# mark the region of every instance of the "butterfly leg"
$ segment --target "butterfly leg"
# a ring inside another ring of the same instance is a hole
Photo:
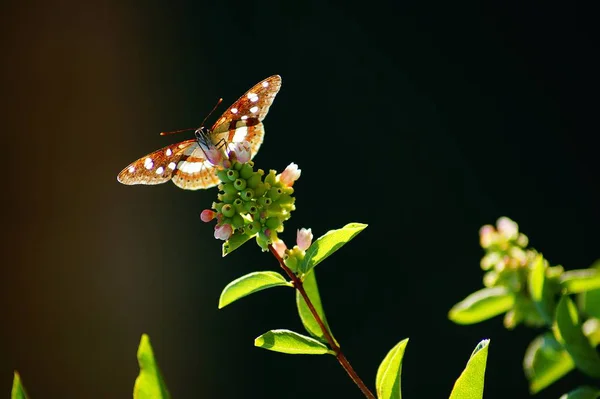
[[[225,139],[226,138],[221,138],[215,145],[216,148],[223,151],[228,156],[229,156],[229,152],[232,150],[229,147],[230,142],[229,144]]]
[[[220,150],[227,146],[227,143],[225,139],[223,138],[221,138],[215,145],[216,148]]]

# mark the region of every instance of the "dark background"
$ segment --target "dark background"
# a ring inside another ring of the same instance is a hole
[[[334,333],[359,374],[372,389],[378,364],[399,340],[410,337],[403,365],[403,393],[406,398],[446,398],[478,341],[491,337],[485,398],[529,397],[521,365],[525,348],[539,331],[521,327],[508,333],[499,318],[475,326],[457,326],[446,319],[451,305],[481,287],[479,227],[504,215],[512,217],[546,258],[569,269],[588,267],[600,254],[597,125],[597,42],[593,41],[592,11],[572,1],[554,5],[543,2],[325,2],[139,2],[67,1],[1,3],[3,165],[0,370],[0,392],[9,393],[13,370],[18,369],[32,398],[129,398],[138,369],[135,356],[141,333],[149,334],[173,398],[251,398],[362,397],[333,357],[283,355],[254,348],[252,339],[270,329],[286,328],[302,332],[291,291],[273,288],[218,311],[217,302],[222,288],[231,280],[254,270],[278,270],[273,257],[250,244],[222,260],[211,226],[200,222],[198,214],[215,200],[216,190],[186,193],[170,183],[152,187],[127,187],[117,183],[116,174],[135,158],[184,137],[158,137],[159,131],[196,126],[221,96],[226,107],[252,85],[273,73],[283,76],[283,86],[266,120],[266,139],[256,160],[258,168],[283,170],[291,161],[299,164],[303,175],[296,185],[297,208],[281,236],[292,245],[297,227],[312,227],[315,237],[354,220],[370,226],[318,269],[321,294]],[[554,398],[588,380],[574,372],[535,397]]]

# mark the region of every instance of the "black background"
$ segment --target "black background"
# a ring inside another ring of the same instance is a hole
[[[253,270],[278,270],[274,259],[250,244],[222,260],[211,226],[200,222],[198,214],[215,200],[216,190],[186,193],[170,183],[153,187],[127,187],[116,183],[116,174],[133,159],[183,137],[158,137],[158,131],[196,126],[221,96],[227,106],[258,80],[280,73],[284,84],[265,122],[267,135],[256,161],[258,168],[283,170],[291,161],[299,164],[303,175],[296,185],[297,207],[282,236],[291,246],[297,227],[311,227],[316,236],[355,220],[370,226],[318,269],[321,294],[331,327],[357,372],[373,390],[377,366],[389,349],[402,339],[410,338],[403,365],[403,398],[446,398],[477,342],[490,337],[485,398],[529,397],[521,365],[525,347],[540,332],[521,327],[508,333],[499,317],[475,326],[457,326],[446,319],[451,305],[481,287],[479,227],[504,215],[512,217],[546,258],[569,269],[588,267],[600,254],[599,241],[596,52],[592,10],[574,2],[553,5],[546,2],[270,2],[131,2],[2,2],[2,98],[4,183],[2,227],[0,391],[8,395],[14,369],[18,369],[32,398],[129,398],[138,369],[135,356],[141,333],[148,332],[173,398],[251,398],[362,397],[333,357],[284,355],[253,348],[253,338],[272,328],[301,330],[291,291],[273,288],[218,311],[216,306],[221,289],[230,281]],[[536,397],[554,398],[588,380],[574,372]]]

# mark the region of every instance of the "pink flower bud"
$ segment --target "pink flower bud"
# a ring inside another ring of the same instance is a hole
[[[302,229],[297,230],[297,245],[300,250],[305,251],[309,248],[312,242],[313,235],[311,229],[302,228]]]
[[[223,158],[222,163],[221,161],[221,166],[226,169],[230,169],[232,165],[229,159]]]
[[[494,227],[490,225],[485,225],[480,228],[479,232],[480,238],[480,244],[483,248],[487,248],[492,244],[496,234],[496,231]]]
[[[518,227],[517,223],[506,217],[500,217],[497,222],[497,228],[500,234],[507,239],[516,239],[518,236]]]
[[[278,239],[278,240],[273,241],[272,245],[275,250],[279,256],[283,258],[286,250],[287,249],[286,245],[283,240]]]
[[[213,146],[211,146],[211,147],[207,149],[203,149],[203,151],[208,161],[214,165],[221,166],[223,166],[224,157],[222,151]]]
[[[202,211],[200,217],[203,222],[209,222],[213,220],[216,216],[216,212],[213,211],[209,209],[206,209]]]
[[[249,161],[251,157],[251,146],[249,142],[244,141],[235,143],[231,146],[233,152],[234,152],[236,160],[241,163],[245,163]]]
[[[216,225],[215,228],[214,237],[217,239],[224,240],[224,241],[229,239],[233,233],[233,229],[231,225],[227,224],[223,224],[225,225]]]
[[[296,163],[292,163],[287,166],[285,170],[279,175],[279,180],[283,185],[288,187],[292,187],[295,181],[300,177],[301,171]]]

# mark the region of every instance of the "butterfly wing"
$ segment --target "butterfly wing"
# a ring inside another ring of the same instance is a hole
[[[196,142],[196,146],[191,146],[185,149],[183,155],[177,165],[172,177],[173,183],[182,189],[193,190],[204,189],[216,186],[220,182],[216,174],[216,167],[207,160],[200,146]]]
[[[145,156],[135,161],[123,169],[117,177],[118,182],[128,185],[143,184],[148,185],[152,185],[164,183],[172,178],[182,158],[186,157],[186,151],[189,153],[193,152],[194,147],[198,147],[196,140],[192,139],[164,147]]]
[[[195,139],[192,139],[164,147],[135,161],[122,170],[117,177],[118,181],[127,185],[143,184],[148,185],[160,184],[170,180],[180,188],[191,190],[210,188],[218,184],[219,180],[215,173],[215,166],[209,162]],[[224,141],[227,145],[243,141],[249,141],[251,145],[251,151],[252,157],[256,154],[264,138],[264,127],[261,122],[265,117],[273,101],[281,86],[281,78],[276,74],[256,84],[226,110],[213,126],[210,138],[215,146]]]
[[[228,108],[212,127],[211,140],[216,145],[223,141],[229,145],[236,142],[247,141],[251,142],[251,154],[253,158],[262,143],[264,136],[264,126],[261,122],[265,118],[274,99],[280,89],[282,81],[280,75],[273,75],[256,84]]]
[[[151,185],[160,184],[172,180],[174,184],[183,189],[194,190],[212,187],[220,183],[214,172],[215,167],[210,162],[206,160],[203,152],[194,138],[186,141],[164,147],[135,161],[122,170],[117,177],[118,181],[127,185],[134,185],[138,184]]]

